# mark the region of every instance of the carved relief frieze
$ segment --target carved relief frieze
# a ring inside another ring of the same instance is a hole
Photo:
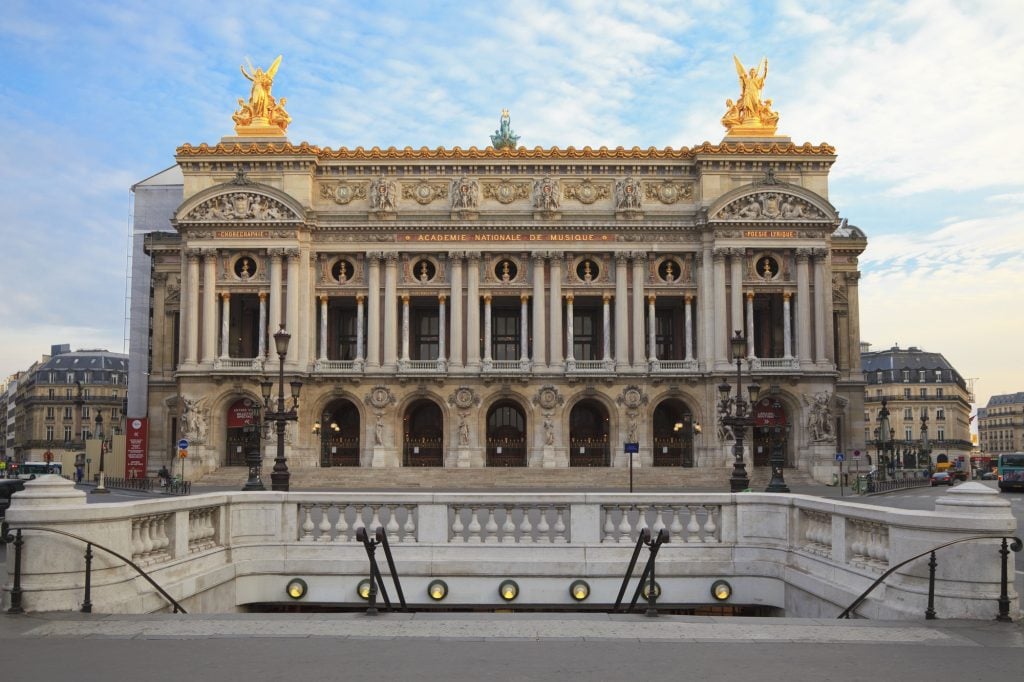
[[[479,406],[481,402],[480,398],[471,387],[461,386],[454,391],[448,398],[448,403],[453,406],[459,409],[464,410]]]
[[[560,204],[559,180],[547,176],[535,181],[533,187],[533,208],[539,211],[548,212],[558,211]]]
[[[478,208],[480,191],[478,182],[465,176],[463,176],[458,179],[452,181],[450,189],[451,203],[451,208],[455,210],[473,210]]]
[[[243,191],[218,195],[206,200],[194,208],[185,216],[185,220],[194,221],[254,221],[295,220],[302,219],[293,210],[277,200],[261,194]]]
[[[610,187],[606,184],[602,183],[594,183],[589,178],[583,181],[566,185],[564,189],[564,198],[573,199],[585,205],[589,205],[600,199],[607,199],[611,193]]]
[[[366,404],[377,409],[383,409],[396,402],[396,398],[386,386],[379,385],[372,388],[366,396],[364,400]]]
[[[448,198],[448,187],[447,183],[420,181],[415,183],[402,183],[401,188],[401,195],[402,199],[411,199],[422,205],[427,205],[436,200]]]
[[[509,204],[517,200],[530,199],[530,182],[518,182],[507,180],[502,180],[498,182],[493,182],[483,183],[483,188],[484,198],[489,199],[494,199],[503,204]]]
[[[824,220],[828,217],[818,208],[802,198],[780,192],[759,192],[735,200],[720,209],[712,218],[720,220]]]
[[[397,192],[396,183],[383,176],[371,181],[369,191],[370,209],[377,211],[395,211],[397,202]]]
[[[667,180],[660,183],[645,183],[645,196],[649,199],[656,199],[664,204],[674,204],[682,200],[688,200],[693,198],[694,190],[694,184],[691,182],[680,183]]]
[[[648,403],[648,397],[643,392],[639,386],[635,385],[629,385],[623,389],[623,392],[616,399],[617,403],[631,409],[636,409]]]
[[[640,182],[631,177],[628,177],[615,183],[615,209],[618,211],[637,211],[641,209],[642,205],[641,196],[642,194]]]
[[[358,183],[339,182],[335,183],[321,183],[320,188],[320,194],[321,198],[333,200],[336,204],[347,205],[352,201],[358,199],[366,199],[367,195],[367,183]]]
[[[564,399],[555,386],[549,384],[543,386],[539,389],[532,402],[536,405],[545,410],[552,410],[564,404]]]

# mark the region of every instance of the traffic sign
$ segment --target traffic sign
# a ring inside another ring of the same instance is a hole
[[[628,453],[635,454],[639,452],[639,443],[635,442],[628,442],[624,443],[625,448],[623,452]]]
[[[856,459],[860,459],[861,457],[861,451],[859,450],[854,450],[853,454],[853,458]]]
[[[188,453],[187,449],[179,449],[179,458],[183,458],[181,459],[187,458],[188,454]]]
[[[840,452],[836,452],[838,453],[835,453],[835,461],[839,462],[843,462],[845,458],[844,453]]]
[[[180,449],[187,450],[189,446],[189,442],[187,439],[183,438],[178,441],[178,448]]]

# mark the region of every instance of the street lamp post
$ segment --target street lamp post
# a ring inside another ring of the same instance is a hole
[[[918,466],[921,466],[921,461],[926,461],[929,469],[931,464],[930,446],[928,432],[928,418],[927,414],[921,414],[920,423],[921,444],[919,450],[919,457]]]
[[[258,416],[254,419],[252,424],[244,426],[243,431],[249,436],[254,430],[258,435],[255,447],[251,442],[251,437],[246,438],[247,448],[245,455],[245,459],[248,470],[248,479],[241,490],[246,491],[264,491],[265,487],[262,480],[261,469],[261,460],[262,456],[261,449],[261,418]]]
[[[105,454],[105,443],[103,431],[103,423],[102,416],[98,409],[95,419],[96,436],[100,442],[100,457],[98,479],[98,484],[91,492],[94,494],[108,494],[109,490],[105,488],[104,456]]]
[[[734,458],[734,466],[730,479],[730,492],[742,492],[750,486],[743,458],[743,440],[746,428],[753,424],[752,412],[760,389],[758,384],[752,381],[748,387],[749,401],[743,399],[741,381],[741,365],[746,346],[746,340],[741,331],[737,330],[730,341],[732,355],[736,362],[737,371],[736,380],[736,398],[730,396],[731,387],[725,379],[718,387],[720,395],[719,412],[720,420],[723,425],[731,428],[734,438],[733,452]]]
[[[271,392],[274,384],[270,381],[261,382],[261,390],[264,402],[266,420],[276,422],[277,444],[275,462],[271,475],[271,490],[288,492],[290,479],[285,452],[284,436],[287,422],[297,420],[298,401],[302,384],[297,380],[290,382],[292,394],[292,408],[285,411],[284,378],[284,364],[291,336],[283,326],[273,336],[276,350],[279,356],[279,382],[276,409],[272,409]]]
[[[775,493],[788,493],[790,490],[785,482],[783,473],[784,461],[783,444],[786,440],[785,435],[788,435],[789,425],[783,426],[776,424],[773,428],[774,436],[770,458],[772,473],[772,477],[765,491]]]
[[[877,466],[878,476],[880,480],[884,480],[889,463],[887,453],[889,448],[889,444],[886,439],[890,437],[889,415],[889,411],[887,407],[887,399],[883,397],[881,409],[879,413],[877,434],[879,439],[878,444],[878,461]]]

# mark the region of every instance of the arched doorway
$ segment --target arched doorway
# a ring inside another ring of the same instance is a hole
[[[769,466],[772,453],[778,448],[784,462],[784,466],[789,466],[788,459],[788,438],[790,426],[786,410],[781,402],[777,397],[770,396],[761,399],[757,402],[754,411],[754,420],[752,450],[753,466]]]
[[[344,466],[360,466],[360,437],[361,429],[359,412],[355,405],[347,399],[337,399],[328,404],[321,416],[317,429],[321,444],[321,467]]]
[[[511,401],[500,401],[490,408],[487,417],[486,455],[487,467],[527,467],[526,436],[526,421],[524,413],[517,404]]]
[[[575,405],[570,414],[570,467],[583,466],[587,467],[610,466],[609,433],[609,423],[608,414],[603,405],[595,400],[583,400]]]
[[[679,399],[669,399],[660,403],[654,411],[653,420],[653,466],[675,466],[694,467],[693,442],[695,426],[691,410]]]
[[[225,465],[230,466],[246,466],[245,454],[251,450],[260,450],[260,417],[258,404],[250,398],[241,398],[233,403],[227,408],[226,417],[226,452]]]
[[[407,410],[403,421],[404,445],[403,466],[430,466],[439,467],[443,466],[443,443],[442,438],[444,425],[442,411],[437,404],[430,400],[422,399],[413,403]]]

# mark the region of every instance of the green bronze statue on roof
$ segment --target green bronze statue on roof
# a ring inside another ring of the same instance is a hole
[[[515,149],[519,138],[510,128],[510,119],[508,109],[503,109],[500,121],[500,127],[490,138],[494,149],[499,150],[505,148],[510,148]]]

